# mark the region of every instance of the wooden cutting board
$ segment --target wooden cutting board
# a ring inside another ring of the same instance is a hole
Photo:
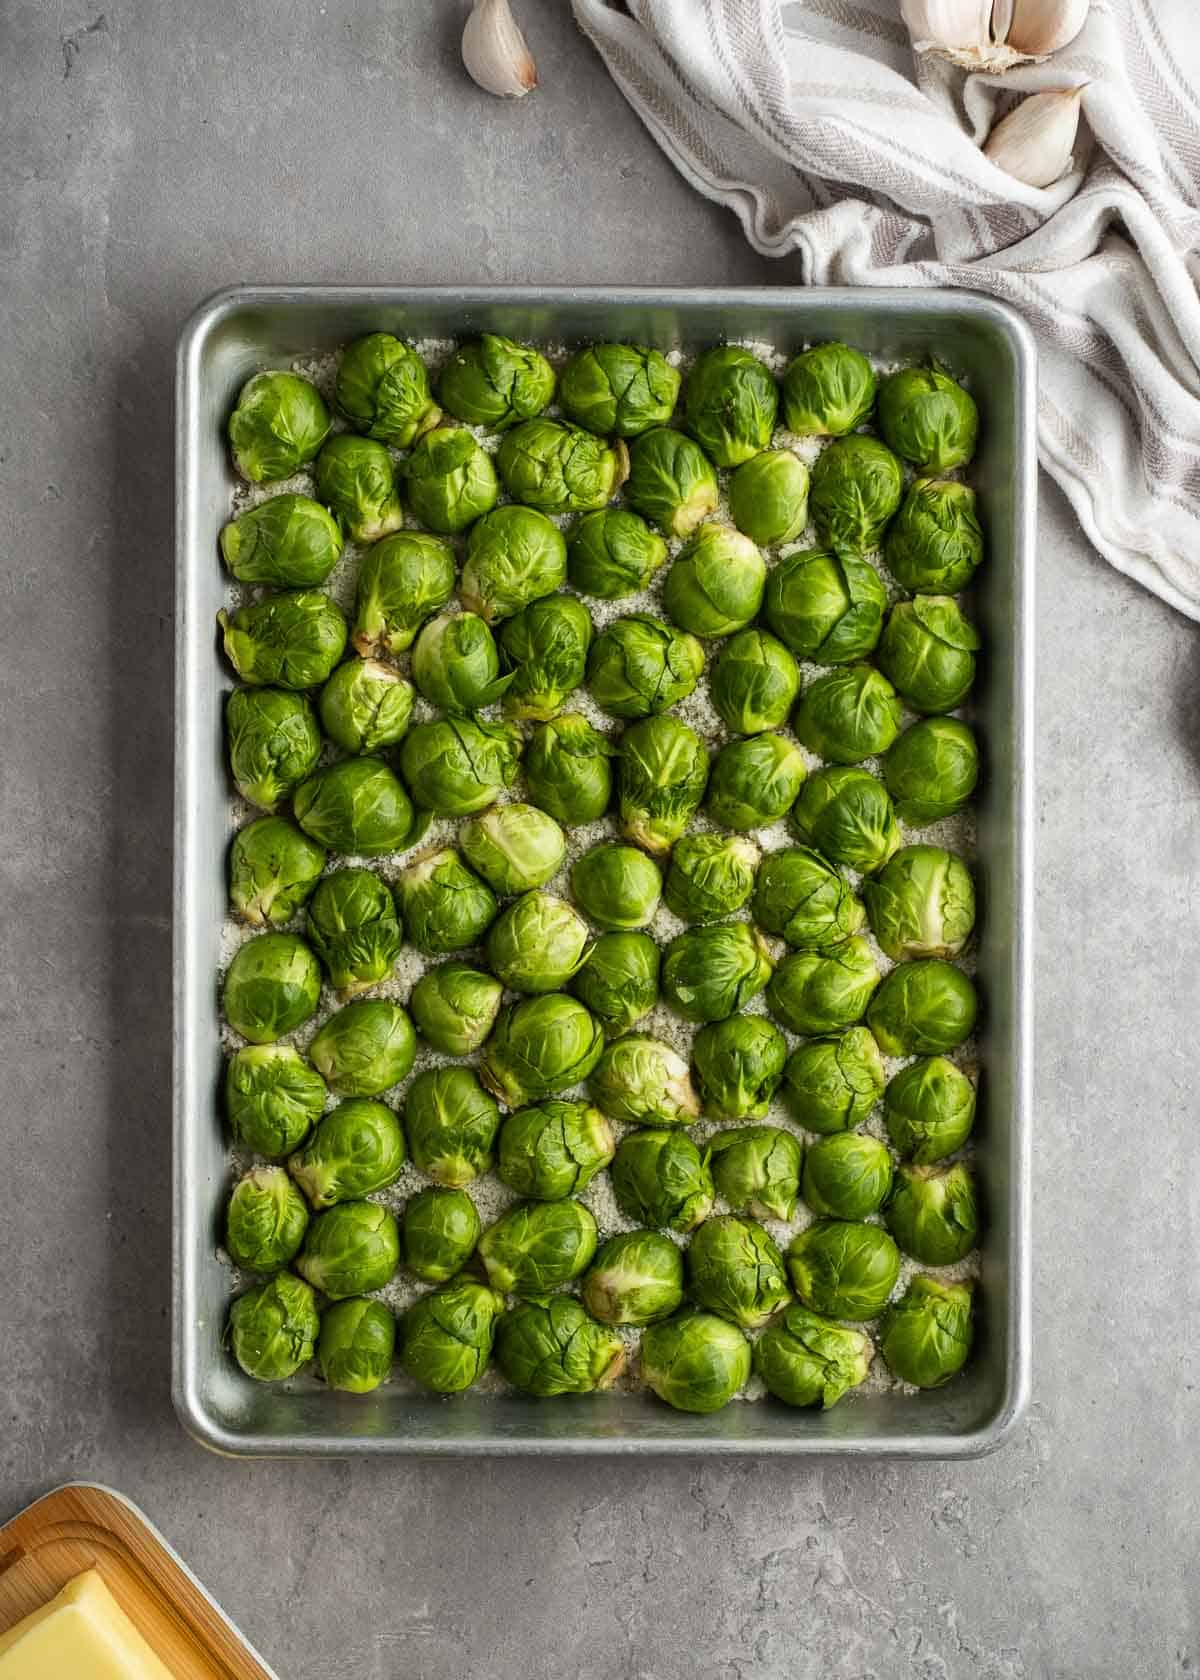
[[[6,1630],[52,1599],[74,1576],[96,1567],[110,1591],[176,1680],[278,1680],[131,1501],[96,1484],[68,1484],[41,1498],[0,1529],[0,1631]]]

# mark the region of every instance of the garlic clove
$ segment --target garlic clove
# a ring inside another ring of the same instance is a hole
[[[462,56],[465,67],[472,78],[482,89],[500,97],[521,98],[538,86],[536,67],[524,38],[513,17],[507,0],[476,0],[467,19],[462,36]]]
[[[1091,0],[996,0],[993,21],[993,37],[1021,55],[1030,58],[1042,58],[1068,45],[1079,34],[1087,20]]]
[[[1004,70],[1019,57],[993,34],[993,0],[901,0],[901,13],[911,35],[914,49],[917,53],[934,52],[969,70]]]
[[[1044,189],[1059,180],[1071,167],[1073,147],[1077,136],[1083,85],[1077,87],[1047,91],[1026,98],[996,125],[983,148],[985,155],[999,168],[1029,186]]]

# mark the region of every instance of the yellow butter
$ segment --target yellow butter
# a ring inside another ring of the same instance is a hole
[[[91,1569],[74,1578],[55,1598],[0,1637],[0,1680],[173,1680],[173,1676],[115,1600],[98,1572]]]

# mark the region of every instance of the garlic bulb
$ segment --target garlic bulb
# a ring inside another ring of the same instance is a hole
[[[1081,31],[1088,17],[1090,0],[995,0],[992,27],[993,39],[1006,45],[1024,57],[1040,59],[1068,45]]]
[[[500,97],[521,98],[538,85],[536,67],[523,36],[513,17],[507,0],[476,0],[467,19],[462,36],[462,56],[465,67],[475,82],[486,91]]]
[[[996,125],[983,148],[985,155],[998,167],[1030,187],[1045,188],[1059,180],[1071,167],[1073,147],[1077,135],[1083,86],[1035,94],[1025,99]]]
[[[1003,71],[1018,63],[1042,58],[1073,41],[1086,21],[1091,0],[901,0],[901,11],[917,52],[935,52],[970,70]]]
[[[952,56],[956,53],[980,53],[990,47],[993,0],[901,0],[902,17],[909,30],[915,51],[939,51]]]

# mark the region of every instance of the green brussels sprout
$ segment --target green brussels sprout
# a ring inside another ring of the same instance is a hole
[[[401,872],[395,883],[395,895],[409,939],[417,949],[429,954],[442,954],[478,945],[497,914],[497,902],[490,888],[467,868],[452,848],[441,848],[418,859]]]
[[[634,440],[629,449],[630,466],[625,495],[630,507],[669,537],[686,537],[717,508],[719,497],[717,475],[710,461],[697,444],[680,431],[664,426],[654,427]]]
[[[961,952],[970,937],[975,921],[975,894],[969,869],[958,856],[937,846],[916,845],[901,848],[876,876],[862,884],[872,931],[884,952],[895,961],[926,957],[952,957]]]
[[[308,1284],[288,1272],[281,1272],[234,1300],[229,1314],[229,1340],[234,1357],[245,1374],[258,1381],[281,1381],[291,1377],[313,1357],[320,1326],[314,1293]]]
[[[390,1282],[399,1265],[399,1233],[394,1215],[377,1203],[359,1200],[342,1202],[317,1215],[309,1225],[302,1250],[296,1262],[296,1268],[311,1286],[335,1301],[381,1289]]]
[[[978,429],[978,412],[974,399],[933,360],[927,367],[902,369],[886,378],[879,389],[878,425],[890,449],[924,471],[943,472],[968,464],[975,451]]]
[[[284,1157],[300,1145],[322,1113],[327,1093],[323,1078],[290,1045],[271,1044],[242,1047],[229,1058],[225,1081],[225,1106],[233,1141],[259,1154],[271,1157]]]
[[[787,1059],[787,1044],[781,1032],[763,1016],[738,1014],[702,1027],[693,1040],[692,1054],[703,1111],[710,1118],[740,1119],[765,1117]]]
[[[981,644],[979,634],[950,596],[917,595],[913,600],[897,602],[890,612],[877,653],[880,668],[914,710],[924,713],[948,712],[960,704],[974,682],[977,650]]]
[[[575,353],[562,370],[559,393],[563,411],[571,421],[601,436],[633,437],[670,419],[678,397],[682,377],[657,350],[617,343],[600,343]]]
[[[901,1164],[897,1169],[895,1185],[884,1214],[889,1229],[903,1251],[924,1265],[946,1266],[963,1259],[977,1244],[979,1227],[975,1181],[968,1167],[959,1161],[948,1165]]]
[[[865,919],[864,907],[840,873],[814,850],[806,847],[791,847],[768,854],[759,870],[753,902],[753,918],[762,929],[784,938],[792,947],[825,952],[860,931]]]
[[[883,552],[888,569],[901,587],[914,593],[919,590],[954,595],[966,587],[984,557],[984,536],[977,517],[975,492],[964,483],[918,478],[911,486],[898,513],[888,530]]]
[[[588,925],[566,901],[555,895],[535,890],[521,896],[499,914],[486,939],[486,958],[493,973],[511,990],[526,993],[560,992],[570,978],[587,962],[592,944]]]
[[[756,1221],[727,1214],[706,1219],[693,1233],[686,1257],[689,1294],[697,1304],[746,1329],[758,1328],[792,1297],[782,1256],[772,1237]]]
[[[816,679],[807,689],[796,707],[792,725],[799,740],[812,751],[839,764],[857,764],[866,758],[885,753],[899,732],[903,708],[888,678],[866,664],[856,664],[834,670]]]
[[[496,1346],[497,1361],[506,1379],[523,1392],[538,1397],[594,1392],[610,1387],[620,1374],[627,1354],[622,1337],[592,1320],[577,1300],[561,1294],[521,1303],[503,1315],[498,1324]]]
[[[800,839],[818,849],[831,863],[868,872],[878,869],[902,843],[890,796],[877,778],[858,768],[833,766],[820,769],[807,779],[791,814],[792,825]]]
[[[340,660],[346,644],[347,628],[343,615],[327,594],[312,589],[272,594],[230,612],[223,610],[216,615],[223,632],[223,648],[238,676],[250,686],[273,685],[280,689],[301,690],[322,684]]]
[[[751,1346],[741,1330],[719,1317],[704,1312],[683,1311],[646,1329],[639,1352],[642,1377],[658,1398],[678,1410],[702,1414],[713,1413],[726,1405],[746,1382],[751,1374]]]
[[[881,1226],[855,1221],[819,1219],[792,1239],[787,1255],[788,1272],[798,1297],[810,1309],[837,1319],[861,1321],[875,1317],[883,1310],[899,1278],[901,1258],[895,1243]]]
[[[600,508],[610,500],[627,473],[627,455],[623,444],[611,445],[578,426],[542,417],[525,421],[504,435],[496,457],[501,478],[514,500],[553,515]]]
[[[491,1031],[499,1011],[504,987],[494,977],[459,961],[451,961],[427,972],[416,982],[409,1000],[410,1011],[420,1033],[434,1049],[448,1055],[465,1056],[480,1048]]]
[[[883,759],[882,774],[900,820],[910,827],[921,827],[954,814],[964,806],[974,792],[979,775],[979,753],[973,733],[967,725],[954,718],[936,716],[920,720],[900,735]]]
[[[555,376],[553,368],[537,350],[498,335],[486,333],[456,349],[442,369],[438,390],[444,409],[464,423],[501,431],[540,414],[554,396]]]
[[[339,761],[319,768],[296,789],[292,807],[297,821],[306,834],[331,849],[346,855],[373,856],[405,850],[420,839],[426,823],[418,817],[403,785],[386,764],[376,757],[363,756]]]
[[[824,450],[812,468],[810,507],[821,541],[836,552],[856,555],[878,547],[887,526],[900,504],[903,491],[903,471],[895,455],[877,439],[863,434],[853,434],[837,439]]]
[[[885,1055],[942,1054],[964,1042],[974,1029],[977,1013],[977,996],[971,980],[951,963],[937,957],[904,962],[889,972],[873,998],[867,1012],[867,1021]]]
[[[486,1370],[492,1351],[498,1319],[504,1308],[503,1297],[483,1284],[463,1276],[418,1299],[402,1318],[399,1362],[407,1375],[437,1393],[456,1393],[468,1389]]]
[[[658,1003],[660,956],[658,946],[649,935],[638,932],[615,932],[602,935],[594,944],[588,963],[571,979],[571,990],[599,1021],[608,1037],[615,1037],[626,1031],[651,1010]]]
[[[741,832],[766,828],[784,816],[796,799],[807,774],[807,761],[798,747],[781,734],[767,731],[727,743],[715,757],[709,780],[706,807],[711,818],[725,828]]]
[[[395,1346],[395,1319],[389,1308],[377,1300],[349,1298],[331,1306],[322,1317],[316,1355],[323,1379],[331,1389],[358,1394],[367,1393],[379,1387],[390,1373]]]
[[[242,827],[234,837],[229,858],[229,891],[231,907],[236,915],[253,926],[279,925],[290,921],[313,891],[325,865],[326,852],[283,817],[264,816]]]
[[[848,1391],[865,1381],[873,1356],[874,1348],[867,1335],[824,1318],[798,1305],[789,1306],[753,1345],[753,1368],[771,1394],[788,1405],[833,1407]]]
[[[689,1136],[676,1130],[642,1130],[627,1135],[619,1144],[609,1174],[616,1203],[627,1216],[648,1226],[686,1233],[710,1215],[715,1191],[706,1152],[703,1156]]]
[[[917,1274],[899,1300],[890,1305],[880,1327],[880,1349],[891,1372],[901,1380],[920,1388],[938,1387],[955,1375],[967,1361],[973,1337],[972,1283],[943,1283],[932,1277]]]
[[[483,1232],[477,1251],[490,1285],[499,1292],[524,1297],[539,1296],[579,1276],[589,1264],[597,1248],[597,1229],[594,1217],[579,1201],[571,1199],[520,1203],[510,1209]]]
[[[557,591],[566,580],[566,543],[561,532],[546,515],[527,507],[512,505],[497,508],[473,525],[468,535],[459,595],[463,605],[492,625],[513,615],[533,601]]]
[[[402,1221],[403,1264],[424,1282],[437,1283],[446,1282],[463,1267],[473,1254],[482,1230],[479,1214],[471,1197],[461,1188],[438,1187],[421,1191],[406,1204]]]
[[[376,1097],[408,1076],[414,1062],[416,1050],[415,1033],[406,1013],[399,1006],[384,1000],[370,999],[349,1002],[323,1025],[309,1046],[309,1056],[332,1090],[341,1096]]]
[[[662,1127],[691,1125],[700,1115],[700,1104],[690,1078],[688,1064],[671,1046],[648,1034],[628,1034],[606,1047],[590,1077],[589,1090],[593,1099],[610,1118],[636,1125]]]
[[[312,383],[286,371],[272,370],[253,375],[242,387],[227,426],[236,471],[253,484],[287,479],[312,460],[324,443],[332,422],[323,398]]]
[[[802,1185],[803,1198],[815,1214],[850,1220],[861,1220],[876,1212],[886,1199],[892,1183],[892,1160],[886,1146],[876,1138],[860,1132],[844,1130],[819,1139],[809,1147],[806,1155]]]
[[[532,803],[567,826],[578,826],[602,817],[610,804],[612,788],[611,758],[616,749],[582,714],[571,712],[549,720],[531,734],[523,762],[524,781]]]
[[[366,869],[342,869],[324,878],[308,904],[306,928],[308,938],[328,973],[330,984],[347,995],[381,982],[389,977],[402,948],[403,936],[390,889],[377,875]]]
[[[336,375],[335,398],[338,407],[357,431],[399,449],[409,449],[441,416],[431,395],[427,370],[418,353],[391,334],[377,331],[354,340],[343,352]]]
[[[229,964],[223,990],[223,1009],[230,1026],[245,1039],[258,1044],[270,1043],[302,1026],[316,1011],[320,994],[320,969],[316,958],[306,944],[294,934],[271,932],[255,936],[240,947]]]
[[[460,1189],[491,1169],[495,1139],[500,1123],[499,1107],[492,1096],[482,1088],[473,1070],[460,1065],[427,1070],[414,1078],[406,1099],[405,1118],[413,1164],[441,1184]]]
[[[426,533],[408,532],[384,538],[369,549],[360,565],[356,594],[356,611],[352,639],[356,651],[364,657],[394,655],[409,649],[422,622],[447,604],[454,593],[455,563],[452,548],[441,538]]]
[[[442,534],[458,533],[494,508],[499,495],[499,485],[492,459],[468,430],[443,424],[424,434],[402,466],[411,510],[423,525]]]
[[[799,436],[842,436],[853,431],[870,415],[876,396],[876,374],[865,356],[843,343],[830,341],[801,352],[787,365],[782,378],[782,398],[787,429]]]
[[[661,1320],[676,1310],[683,1300],[684,1270],[681,1250],[670,1238],[656,1231],[639,1230],[611,1236],[600,1248],[584,1278],[581,1293],[584,1306],[592,1317],[606,1324],[642,1326]]]
[[[707,752],[697,732],[673,717],[657,716],[638,721],[623,731],[618,748],[619,808],[623,833],[652,853],[664,854],[681,838],[704,798],[709,769]]]
[[[392,460],[387,448],[381,442],[349,433],[332,435],[319,454],[313,471],[316,494],[329,509],[341,527],[356,543],[372,544],[403,527],[403,513]]]
[[[664,899],[669,909],[683,920],[703,923],[732,915],[746,904],[753,890],[760,854],[754,842],[738,836],[711,834],[683,835],[673,849],[664,887]]]
[[[239,795],[250,803],[271,813],[312,771],[320,755],[320,733],[312,706],[304,696],[278,688],[234,689],[226,705],[226,729],[231,772]]]
[[[513,681],[512,673],[501,676],[499,655],[492,632],[481,618],[472,612],[444,613],[424,623],[412,651],[411,674],[421,694],[433,705],[449,713],[470,713],[497,701]]]
[[[542,722],[558,714],[569,695],[583,683],[593,628],[587,608],[575,597],[559,593],[531,603],[503,624],[499,637],[506,663],[511,669],[503,707],[508,715]]]
[[[648,614],[636,614],[611,621],[592,642],[587,671],[588,685],[594,700],[603,710],[616,717],[634,720],[663,712],[693,692],[703,669],[705,655],[698,639]]]
[[[688,538],[666,573],[663,595],[667,615],[681,628],[697,636],[706,638],[723,637],[750,624],[761,607],[767,574],[765,562],[754,542],[733,528],[710,521]]]
[[[804,1148],[793,1134],[776,1126],[758,1125],[728,1129],[710,1139],[713,1176],[718,1192],[735,1211],[746,1212],[758,1219],[772,1218],[789,1222],[795,1214]]]
[[[730,515],[737,529],[759,546],[768,547],[784,544],[799,537],[808,522],[809,469],[790,449],[765,450],[741,465],[732,473],[729,485]]]
[[[242,583],[299,589],[318,587],[325,582],[341,554],[343,543],[338,525],[326,509],[307,496],[284,493],[243,511],[222,527],[219,542],[222,558],[231,575]]]
[[[508,723],[488,723],[465,717],[448,717],[417,724],[402,743],[400,758],[402,773],[418,805],[440,816],[472,815],[492,804],[515,779],[523,742],[518,727]]]
[[[322,1117],[303,1148],[289,1159],[288,1169],[314,1209],[320,1210],[345,1201],[359,1199],[394,1184],[407,1158],[403,1131],[397,1115],[383,1103],[370,1099],[349,1099]]]
[[[784,1070],[785,1093],[794,1117],[809,1130],[827,1134],[856,1127],[869,1117],[884,1089],[886,1076],[879,1049],[869,1028],[856,1025],[839,1034],[808,1039],[793,1052]]]
[[[533,805],[514,802],[492,807],[462,825],[458,835],[459,844],[468,861],[498,894],[510,896],[544,886],[558,871],[566,856],[566,837],[556,821]]]
[[[943,1057],[935,1056],[913,1061],[894,1076],[884,1093],[884,1118],[890,1140],[899,1153],[921,1165],[936,1163],[963,1147],[972,1130],[976,1108],[976,1090],[973,1081],[953,1063]]]
[[[697,1022],[720,1021],[740,1010],[763,989],[773,971],[770,955],[760,935],[746,922],[725,922],[693,926],[672,940],[665,950],[662,967],[662,991],[667,1004],[687,1020]]]
[[[731,344],[704,351],[691,367],[684,396],[684,416],[687,429],[718,467],[734,467],[768,447],[774,429],[778,405],[778,389],[769,368],[749,351]]]
[[[567,546],[568,577],[572,587],[582,593],[603,599],[615,599],[645,590],[654,575],[667,559],[667,543],[638,515],[622,508],[605,508],[582,515],[573,528]]]
[[[778,1020],[789,1029],[805,1036],[832,1033],[860,1021],[881,978],[867,940],[855,936],[829,952],[795,951],[786,956],[774,971],[767,988],[767,1003]]]
[[[600,1058],[605,1040],[602,1027],[578,1000],[559,994],[545,994],[523,999],[503,1010],[483,1051],[479,1071],[484,1084],[511,1108],[520,1107],[566,1090],[587,1078]]]
[[[511,1113],[503,1122],[499,1136],[497,1173],[503,1183],[525,1198],[550,1201],[581,1193],[614,1156],[615,1143],[609,1123],[600,1111],[586,1103],[549,1099],[541,1104]]]
[[[414,688],[394,667],[371,659],[354,658],[340,665],[325,684],[319,698],[319,712],[323,730],[335,744],[350,754],[373,754],[402,740],[410,724],[414,700]]]
[[[767,624],[794,655],[822,664],[839,665],[859,660],[870,654],[879,640],[887,607],[887,593],[877,571],[866,561],[849,555],[839,556],[820,550],[802,550],[786,557],[770,572],[764,596],[764,617]]]
[[[571,889],[578,906],[592,922],[606,930],[621,931],[642,928],[652,921],[660,902],[662,879],[658,865],[640,849],[623,844],[603,843],[592,848],[575,862],[571,871]]]
[[[722,648],[709,675],[709,695],[715,710],[730,731],[751,736],[784,725],[801,684],[796,660],[781,642],[763,630],[752,626],[736,634]]]
[[[276,1272],[288,1265],[300,1248],[310,1220],[302,1197],[281,1166],[254,1168],[243,1176],[234,1187],[226,1212],[225,1247],[234,1265],[244,1270],[261,1273]]]

